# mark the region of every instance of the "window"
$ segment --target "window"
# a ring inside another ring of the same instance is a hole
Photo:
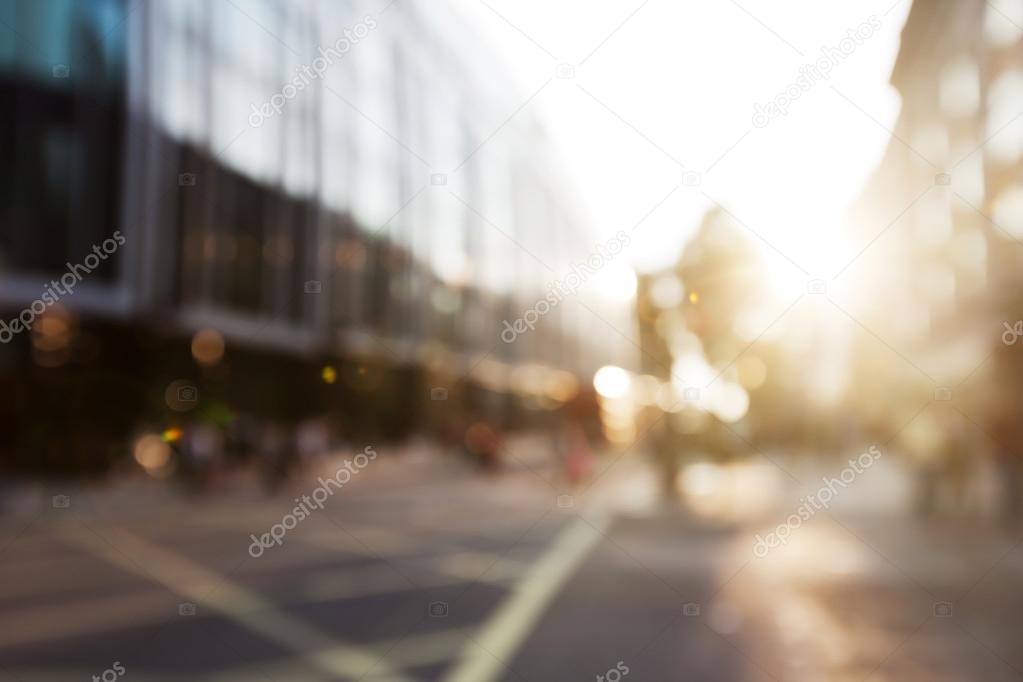
[[[118,228],[120,223],[120,193],[125,91],[125,5],[123,0],[99,0],[89,3],[71,3],[54,0],[37,0],[33,2],[3,3],[0,12],[3,21],[0,54],[0,98],[6,103],[0,110],[0,141],[5,152],[0,171],[0,268],[51,275],[65,271],[66,262],[79,263]],[[117,273],[117,256],[111,256],[89,275],[91,281],[111,281]]]
[[[977,112],[980,102],[980,81],[977,64],[968,56],[960,56],[945,67],[942,73],[940,83],[940,101],[942,110],[950,116],[963,117],[971,116]]]
[[[1023,108],[1023,70],[1012,68],[999,75],[991,84],[988,97],[987,136],[998,135],[985,146],[989,158],[1004,165],[1016,162],[1023,154],[1023,120],[1018,117]]]

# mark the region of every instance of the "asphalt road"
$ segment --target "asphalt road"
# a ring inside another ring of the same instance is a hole
[[[980,521],[917,522],[904,513],[896,469],[866,471],[838,502],[800,522],[784,543],[759,556],[755,542],[787,519],[805,491],[815,489],[818,472],[760,462],[727,471],[704,467],[690,473],[683,505],[660,505],[642,461],[632,458],[617,463],[590,489],[569,491],[530,443],[521,443],[509,471],[488,475],[454,461],[414,452],[399,458],[385,454],[325,496],[318,478],[338,471],[337,460],[292,480],[287,490],[269,497],[243,475],[199,496],[181,493],[165,483],[132,477],[101,485],[20,484],[6,492],[0,540],[0,678],[15,680],[366,680],[544,681],[587,680],[1023,680],[1023,597],[1019,538]],[[304,496],[325,499],[300,519],[295,509]],[[276,533],[281,544],[252,545],[265,533]]]

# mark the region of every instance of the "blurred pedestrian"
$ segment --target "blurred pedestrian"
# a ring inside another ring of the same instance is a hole
[[[186,473],[194,487],[201,490],[208,488],[212,481],[214,474],[220,467],[223,453],[223,434],[215,425],[204,420],[196,420],[191,422],[186,426],[183,436],[183,451]]]
[[[260,426],[258,420],[250,414],[240,412],[235,414],[228,424],[226,431],[226,448],[229,455],[235,462],[248,461],[255,456],[259,444]]]
[[[652,427],[651,440],[651,453],[658,471],[659,475],[662,498],[665,502],[674,502],[678,500],[678,479],[681,461],[681,447],[680,438],[669,422],[670,415],[665,415],[659,422]]]
[[[915,510],[921,517],[932,517],[938,512],[943,468],[943,460],[946,433],[939,423],[927,412],[923,412],[914,419],[898,436],[900,447],[906,454],[915,473]]]
[[[492,472],[498,470],[502,463],[501,453],[503,446],[503,440],[500,434],[492,425],[485,421],[477,421],[467,428],[464,437],[464,446],[467,453],[472,458],[484,469]]]
[[[962,418],[953,420],[946,425],[944,444],[942,455],[943,473],[950,510],[957,515],[965,513],[967,505],[967,495],[973,475],[975,469],[970,445]]]
[[[329,430],[325,418],[321,417],[312,417],[302,421],[296,429],[296,442],[298,461],[298,466],[305,468],[325,456],[329,447]]]
[[[583,428],[577,421],[569,419],[561,427],[558,440],[558,452],[564,476],[571,486],[577,486],[592,476],[594,465],[594,457],[589,441]]]
[[[290,429],[284,424],[274,421],[269,421],[264,424],[260,434],[259,451],[259,463],[264,485],[267,491],[272,492],[278,490],[286,482],[294,459],[293,452],[294,439],[290,434]]]
[[[1023,520],[1023,449],[1023,439],[1019,422],[1019,416],[1013,398],[1004,398],[995,408],[992,423],[992,432],[995,442],[995,463],[998,468],[1002,492],[1002,513],[1004,522],[1011,528],[1016,529]]]

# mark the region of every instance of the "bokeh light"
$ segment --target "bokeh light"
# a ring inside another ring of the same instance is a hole
[[[191,345],[191,350],[193,357],[201,366],[212,366],[218,364],[223,358],[225,347],[223,336],[215,329],[206,328],[198,331],[193,337]]]

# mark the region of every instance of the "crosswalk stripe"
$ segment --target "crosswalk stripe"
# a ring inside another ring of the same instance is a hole
[[[445,678],[445,682],[491,682],[497,679],[564,583],[601,539],[610,522],[610,515],[603,514],[590,521],[578,519],[558,536],[479,632],[471,638],[458,664]]]
[[[411,682],[371,649],[342,642],[331,636],[281,611],[257,594],[170,550],[150,543],[124,530],[112,529],[106,531],[110,537],[109,544],[89,531],[82,532],[68,525],[59,529],[63,540],[87,550],[117,566],[159,582],[181,596],[198,604],[200,609],[208,607],[229,618],[240,626],[299,655],[326,673],[359,678],[369,673],[385,675],[397,682]]]

